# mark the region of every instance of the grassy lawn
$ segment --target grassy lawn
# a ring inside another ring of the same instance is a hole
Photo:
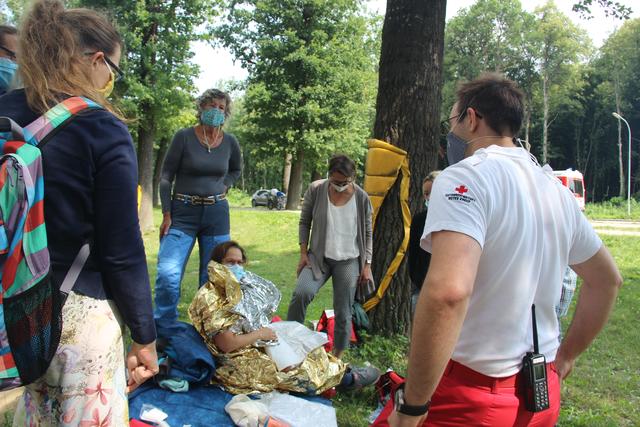
[[[592,346],[578,361],[574,371],[563,386],[563,404],[559,426],[640,426],[640,333],[634,324],[640,316],[640,266],[637,261],[640,250],[640,238],[624,236],[603,236],[623,273],[625,282],[610,323]],[[295,285],[295,270],[298,259],[297,230],[298,213],[270,211],[263,209],[231,208],[232,238],[238,241],[248,250],[249,269],[277,284],[282,292],[283,298],[278,313],[281,317],[285,317],[291,293]],[[369,337],[363,345],[348,352],[344,358],[357,365],[368,361],[384,370],[390,367],[404,375],[406,368],[407,337],[398,336],[393,338]],[[366,426],[368,416],[376,407],[375,391],[368,389],[359,394],[338,396],[335,401],[340,426]],[[188,304],[196,290],[198,275],[197,256],[192,256],[186,271],[180,307],[181,315],[185,321]],[[332,294],[330,284],[326,285],[308,309],[307,320],[318,319],[323,309],[332,307]],[[156,259],[158,247],[157,232],[144,235],[151,278],[155,278]],[[156,223],[160,224],[160,215],[157,211]]]
[[[608,201],[597,203],[587,203],[585,207],[585,214],[591,219],[596,220],[619,219],[639,221],[640,219],[640,202],[632,198],[630,202],[631,214],[629,217],[626,198],[624,199],[617,197]]]

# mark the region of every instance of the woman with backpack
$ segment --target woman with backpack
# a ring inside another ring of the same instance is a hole
[[[0,116],[8,117],[24,128],[60,103],[81,95],[94,107],[73,116],[68,124],[59,128],[41,149],[44,181],[44,221],[46,225],[52,282],[60,287],[82,245],[89,244],[90,253],[62,309],[63,328],[58,348],[46,372],[42,377],[26,387],[15,414],[14,425],[128,425],[127,390],[131,390],[158,372],[151,295],[145,254],[138,222],[136,189],[137,183],[136,158],[131,136],[120,115],[107,99],[122,72],[118,66],[121,57],[122,41],[112,24],[99,14],[87,9],[65,9],[60,0],[40,0],[35,2],[19,28],[18,71],[25,88],[7,93],[0,102]],[[125,360],[121,323],[129,328],[133,342]]]

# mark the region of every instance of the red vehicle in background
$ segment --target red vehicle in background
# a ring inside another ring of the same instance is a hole
[[[554,175],[561,181],[563,185],[571,190],[575,197],[579,205],[581,210],[585,210],[586,193],[585,189],[584,180],[582,173],[578,171],[572,169],[568,169],[563,171],[554,171]]]

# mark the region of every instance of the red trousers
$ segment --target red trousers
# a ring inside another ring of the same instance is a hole
[[[547,363],[547,374],[550,408],[541,412],[533,413],[526,410],[523,396],[520,374],[504,378],[494,378],[482,374],[454,361],[450,361],[432,398],[431,405],[423,427],[483,426],[492,427],[530,426],[551,427],[555,425],[559,415],[560,405],[560,383],[554,363]],[[377,427],[388,426],[388,418],[393,410],[393,399],[391,399],[372,426]]]

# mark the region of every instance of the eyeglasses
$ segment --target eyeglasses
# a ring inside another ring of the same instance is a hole
[[[474,108],[475,114],[478,118],[482,119],[483,115],[478,112],[474,107],[469,107],[465,108],[462,112],[440,122],[440,132],[442,136],[446,136],[451,129],[451,120],[457,119],[458,122],[465,116],[468,108]]]
[[[123,80],[125,76],[124,72],[105,55],[104,54],[104,59],[108,66],[115,74],[115,82],[117,82]],[[84,55],[90,56],[98,52],[95,51],[93,52],[86,52]]]
[[[115,80],[116,82],[120,81],[124,79],[124,72],[116,65],[105,55],[104,58],[106,62],[116,74]]]
[[[440,122],[440,131],[441,135],[446,136],[451,129],[451,125],[450,122],[451,120],[459,118],[461,115],[461,113],[454,116],[448,118]]]
[[[16,54],[15,52],[1,45],[0,46],[0,50],[6,52],[11,60],[14,61],[17,59]]]

